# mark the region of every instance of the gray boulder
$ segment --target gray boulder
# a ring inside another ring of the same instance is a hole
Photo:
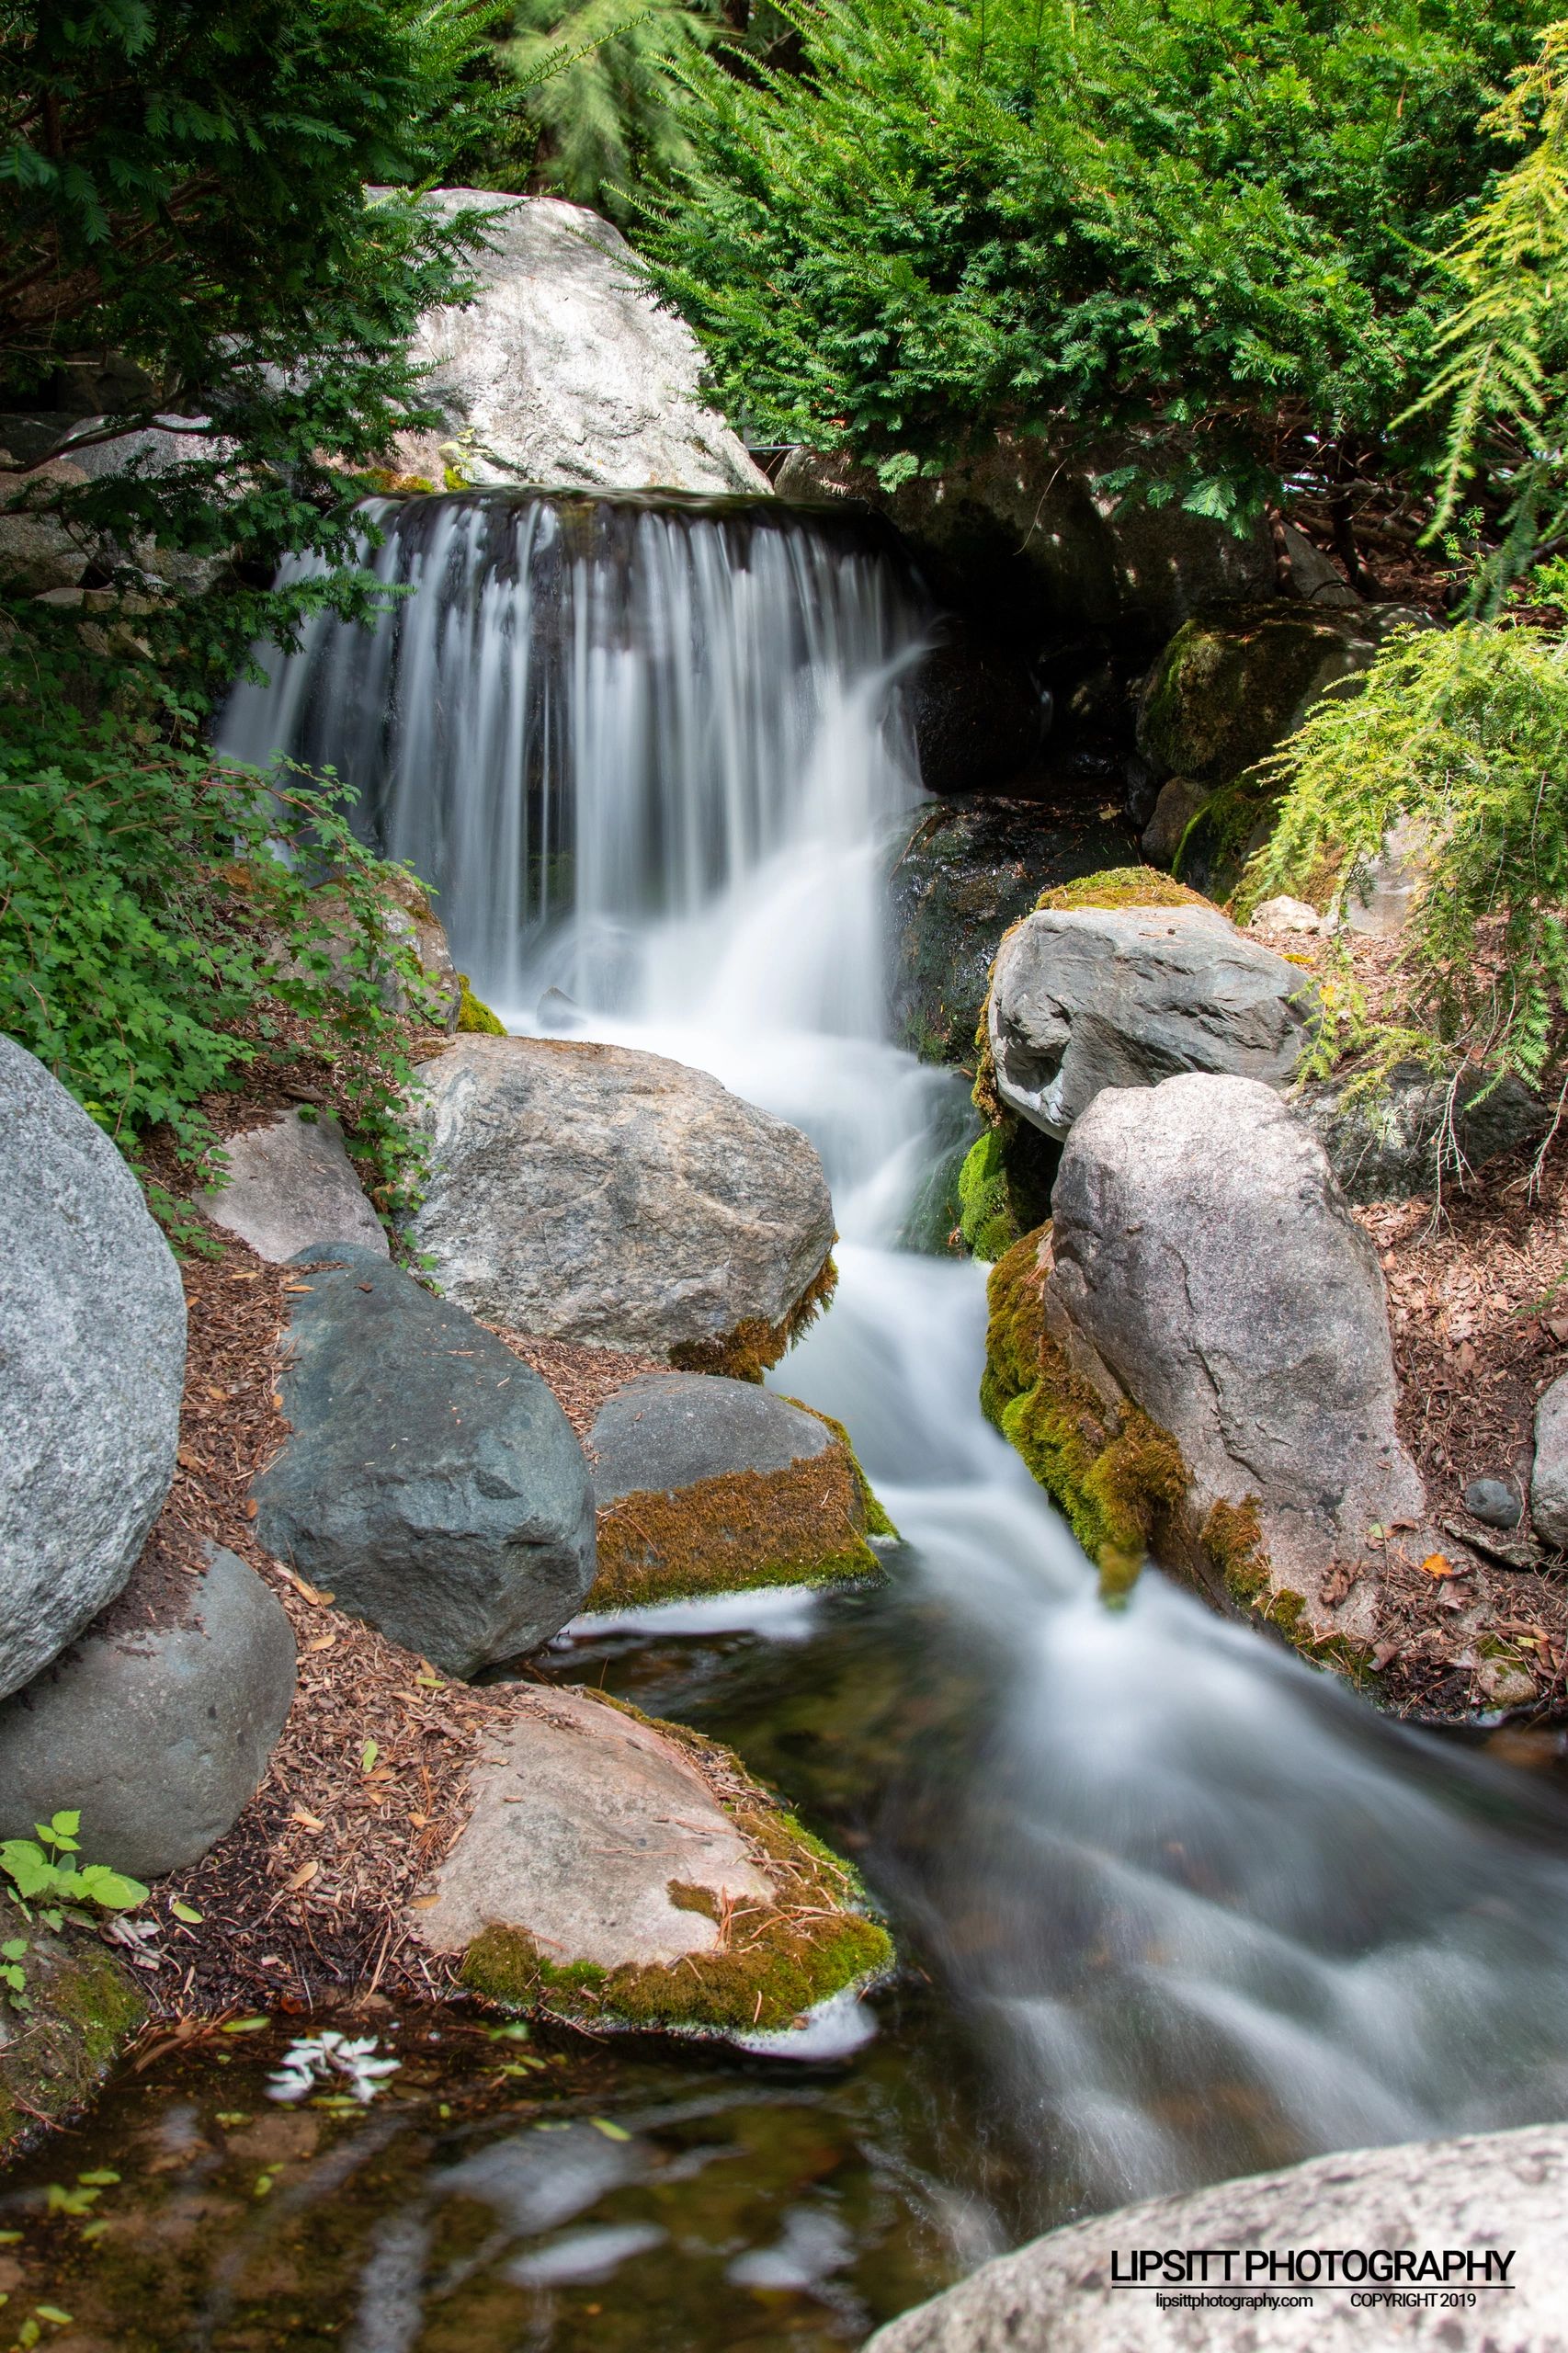
[[[1561,1549],[1568,1549],[1568,1376],[1561,1376],[1550,1385],[1537,1404],[1535,1418],[1535,1452],[1529,1489],[1533,1529],[1543,1541]]]
[[[1375,1529],[1418,1529],[1426,1513],[1423,1484],[1395,1430],[1396,1388],[1382,1276],[1373,1245],[1354,1222],[1323,1154],[1267,1086],[1244,1077],[1180,1075],[1149,1091],[1105,1091],[1073,1129],[1053,1191],[1048,1305],[1065,1324],[1071,1345],[1176,1442],[1189,1483],[1181,1516],[1189,1563],[1221,1597],[1237,1598],[1238,1548],[1257,1596],[1291,1592],[1319,1619],[1318,1598],[1335,1566],[1361,1563]],[[1372,1602],[1360,1585],[1335,1626],[1355,1632]],[[1248,1539],[1242,1548],[1235,1514],[1248,1515]],[[1226,1520],[1233,1533],[1227,1548],[1214,1531]]]
[[[643,1374],[611,1393],[597,1413],[590,1435],[596,1503],[602,1511],[641,1491],[669,1491],[742,1472],[769,1475],[826,1454],[835,1442],[832,1428],[819,1415],[755,1383],[706,1374]]]
[[[159,1593],[145,1614],[129,1608],[138,1587],[31,1683],[0,1706],[0,1836],[24,1836],[59,1807],[81,1812],[83,1858],[150,1878],[194,1864],[229,1830],[258,1786],[290,1706],[295,1686],[295,1644],[287,1614],[262,1577],[230,1552],[209,1546],[206,1571],[197,1582],[172,1573],[178,1591]]]
[[[0,1035],[0,1697],[29,1680],[123,1587],[173,1479],[185,1364],[185,1299],[176,1264],[126,1163],[107,1136],[36,1058]]]
[[[1148,864],[1166,871],[1174,871],[1187,830],[1210,800],[1212,788],[1183,776],[1169,777],[1159,790],[1152,816],[1141,837],[1142,855]]]
[[[445,415],[441,426],[398,438],[401,464],[440,489],[449,463],[472,483],[768,494],[768,483],[701,393],[702,355],[690,329],[673,311],[657,306],[624,239],[611,224],[586,209],[543,197],[507,200],[488,190],[436,190],[423,200],[444,218],[475,206],[500,214],[489,230],[490,248],[469,264],[479,289],[472,303],[426,313],[414,339],[411,357],[428,371],[421,393]]]
[[[1103,1088],[1150,1087],[1183,1071],[1230,1073],[1282,1088],[1290,1083],[1307,1040],[1312,986],[1300,969],[1241,933],[1217,910],[1197,904],[1039,910],[1018,926],[998,949],[986,1018],[999,1095],[1006,1106],[1047,1133],[1064,1137]]]
[[[1148,2202],[1060,2229],[998,2260],[874,2334],[864,2353],[1368,2353],[1396,2346],[1477,2353],[1568,2353],[1568,2322],[1560,2285],[1568,2256],[1568,2128],[1549,2126],[1334,2154],[1298,2166]],[[1226,2304],[1219,2257],[1210,2255],[1207,2295],[1195,2263],[1188,2306],[1163,2306],[1155,2289],[1179,2287],[1163,2266],[1139,2291],[1112,2284],[1127,2275],[1134,2250],[1234,2250],[1232,2292],[1244,2289],[1246,2254],[1280,2258],[1276,2274],[1254,2273],[1255,2304]],[[1330,2286],[1326,2250],[1378,2253],[1376,2268]],[[1445,2309],[1442,2290],[1467,2290],[1467,2277],[1444,2275],[1448,2250],[1473,2255],[1475,2281],[1494,2281]],[[1282,2260],[1289,2250],[1305,2250],[1320,2266],[1310,2278],[1287,2278]],[[1379,2285],[1415,2302],[1377,2309],[1357,2302]]]
[[[432,1148],[425,1199],[412,1232],[445,1292],[478,1315],[520,1331],[674,1358],[697,1370],[755,1370],[781,1355],[801,1302],[823,1275],[835,1234],[831,1199],[817,1154],[800,1131],[729,1093],[713,1076],[656,1055],[572,1040],[463,1036],[424,1066],[421,1113]]]
[[[374,1249],[340,1243],[300,1260],[301,1287],[290,1297],[290,1357],[280,1385],[292,1436],[256,1484],[257,1539],[270,1553],[290,1562],[347,1610],[456,1677],[536,1648],[574,1615],[594,1577],[592,1490],[584,1452],[546,1383],[456,1304],[435,1297]]]
[[[212,1223],[242,1239],[265,1261],[282,1264],[315,1243],[353,1242],[390,1258],[387,1238],[349,1161],[337,1120],[292,1109],[275,1114],[265,1124],[227,1139],[228,1182],[202,1192],[195,1204]]]
[[[1313,1084],[1292,1100],[1291,1108],[1323,1144],[1340,1187],[1356,1202],[1385,1201],[1434,1192],[1443,1176],[1460,1175],[1542,1135],[1551,1116],[1535,1094],[1510,1074],[1490,1087],[1486,1074],[1457,1074],[1451,1079],[1412,1062],[1395,1066],[1384,1091],[1359,1097],[1350,1095],[1350,1080],[1336,1078]]]

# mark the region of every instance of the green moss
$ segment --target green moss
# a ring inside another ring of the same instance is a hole
[[[120,2052],[147,2018],[147,2005],[139,1985],[105,1948],[91,1938],[52,1936],[9,1904],[0,1903],[0,1939],[22,1938],[29,1945],[24,1964],[33,2009],[28,2014],[6,2014],[14,2039],[0,2048],[0,2162],[9,2155],[41,2120],[55,2120],[89,2100]]]
[[[521,1929],[492,1926],[470,1945],[461,1966],[462,1982],[496,2004],[585,2023],[667,2030],[720,2032],[781,2029],[832,1995],[883,1975],[894,1963],[893,1947],[885,1930],[859,1908],[864,1893],[853,1870],[747,1779],[731,1753],[678,1726],[659,1722],[658,1732],[691,1748],[745,1796],[725,1807],[757,1856],[777,1891],[775,1901],[720,1905],[710,1890],[672,1880],[667,1892],[675,1908],[704,1915],[720,1926],[722,1940],[714,1951],[687,1955],[673,1964],[627,1964],[615,1968],[552,1961]],[[651,1721],[625,1703],[613,1703],[643,1723]]]
[[[824,1584],[876,1577],[882,1572],[867,1537],[892,1529],[877,1506],[882,1527],[873,1529],[865,1504],[869,1491],[850,1449],[844,1444],[772,1472],[741,1472],[723,1474],[671,1492],[642,1491],[618,1500],[598,1517],[598,1569],[588,1604],[597,1609],[623,1608],[709,1593],[792,1584]]]
[[[1020,1238],[1008,1187],[1003,1138],[996,1128],[990,1128],[977,1141],[965,1158],[959,1176],[960,1232],[972,1256],[987,1261],[996,1261]]]
[[[757,1318],[744,1320],[722,1338],[677,1344],[670,1352],[670,1364],[676,1370],[721,1374],[758,1382],[812,1323],[831,1299],[837,1283],[837,1270],[831,1254],[788,1315],[776,1324]]]
[[[784,1401],[812,1415],[832,1432],[846,1451],[858,1489],[864,1532],[868,1537],[902,1540],[897,1529],[872,1488],[856,1452],[846,1427],[839,1420],[799,1399],[788,1397]]]
[[[1142,747],[1168,770],[1205,783],[1221,783],[1256,763],[1298,724],[1307,704],[1329,682],[1351,666],[1344,629],[1330,616],[1273,598],[1255,606],[1236,605],[1188,620],[1163,654],[1145,697],[1138,728]]]
[[[487,1005],[472,993],[467,974],[460,974],[460,1000],[457,1027],[458,1032],[504,1036],[507,1034],[505,1025]]]
[[[1109,870],[1047,890],[1038,898],[1037,911],[1063,912],[1093,909],[1112,910],[1132,907],[1210,906],[1211,903],[1170,875],[1147,865]]]

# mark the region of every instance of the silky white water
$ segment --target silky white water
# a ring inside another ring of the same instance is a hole
[[[422,500],[396,518],[379,567],[416,590],[371,636],[324,621],[270,686],[236,698],[224,743],[247,758],[281,748],[355,778],[373,837],[433,880],[460,962],[515,1028],[567,1027],[696,1063],[812,1134],[829,1171],[842,1238],[835,1304],[773,1378],[845,1421],[909,1549],[895,1563],[984,1659],[959,1783],[942,1788],[943,1828],[892,1890],[986,2055],[1000,2110],[1084,2203],[1103,2204],[1322,2150],[1560,2116],[1568,2110],[1568,1840],[1561,1804],[1499,1768],[1381,1722],[1361,1701],[1151,1571],[1123,1607],[1109,1608],[1065,1526],[977,1408],[984,1321],[983,1270],[895,1248],[946,1077],[921,1069],[884,1036],[881,917],[887,827],[918,795],[896,689],[925,626],[918,597],[889,557],[789,517],[578,500]],[[756,1622],[783,1646],[801,1640],[816,1605],[769,1598]]]

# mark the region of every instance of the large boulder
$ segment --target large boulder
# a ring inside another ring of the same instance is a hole
[[[728,1752],[680,1727],[653,1722],[594,1692],[557,1688],[517,1692],[512,1723],[490,1722],[483,1758],[469,1776],[469,1816],[407,1920],[418,1941],[459,1963],[464,1983],[496,2002],[596,2023],[739,2030],[789,2029],[810,2007],[882,1971],[892,1958],[887,1936],[858,1911],[854,1876],[801,1835]]]
[[[615,489],[659,488],[697,493],[767,493],[767,482],[701,393],[702,354],[688,327],[672,312],[656,304],[621,233],[592,210],[550,199],[498,199],[494,192],[460,188],[434,191],[422,200],[444,218],[475,206],[498,214],[488,230],[489,247],[470,264],[479,290],[472,302],[426,313],[412,343],[412,358],[426,370],[421,395],[444,415],[435,429],[399,437],[403,468],[440,488],[449,464],[472,483]]]
[[[889,983],[896,1035],[924,1060],[972,1066],[997,942],[1006,928],[1033,909],[1043,888],[1125,864],[1133,846],[1124,827],[1089,809],[1062,813],[1017,799],[983,799],[958,805],[922,806],[898,826],[888,846]]]
[[[1000,1102],[1046,1133],[1064,1137],[1103,1088],[1149,1087],[1183,1071],[1236,1074],[1283,1088],[1291,1082],[1308,1040],[1312,986],[1299,968],[1239,931],[1219,910],[1166,885],[1167,904],[1042,907],[1014,927],[998,949],[987,1012],[987,1033]]]
[[[198,1861],[231,1827],[260,1782],[291,1703],[295,1683],[295,1643],[286,1612],[261,1575],[228,1551],[208,1546],[204,1572],[195,1580],[173,1567],[157,1586],[139,1575],[124,1597],[42,1674],[0,1706],[0,1836],[22,1836],[61,1807],[81,1813],[83,1858],[148,1879]]]
[[[349,1161],[337,1120],[305,1108],[274,1113],[260,1125],[226,1139],[223,1148],[227,1163],[225,1185],[202,1190],[195,1203],[210,1222],[245,1242],[264,1261],[284,1263],[312,1244],[352,1242],[390,1258],[387,1238]]]
[[[1073,1129],[1055,1184],[1051,1228],[1021,1243],[993,1276],[993,1327],[985,1404],[1060,1498],[1091,1550],[1153,1546],[1227,1607],[1248,1606],[1301,1640],[1363,1640],[1372,1626],[1376,1593],[1363,1575],[1385,1543],[1423,1543],[1426,1494],[1395,1428],[1396,1387],[1383,1282],[1374,1245],[1355,1222],[1321,1150],[1269,1087],[1252,1078],[1187,1074],[1149,1089],[1103,1091]]]
[[[1513,1074],[1494,1080],[1484,1072],[1435,1073],[1418,1063],[1399,1063],[1389,1074],[1386,1086],[1358,1095],[1351,1078],[1334,1078],[1311,1085],[1291,1099],[1291,1108],[1322,1142],[1343,1192],[1354,1202],[1385,1201],[1436,1192],[1444,1175],[1472,1169],[1543,1135],[1551,1116],[1540,1098]]]
[[[443,1290],[476,1315],[521,1332],[650,1353],[693,1370],[755,1372],[776,1360],[827,1282],[834,1228],[831,1199],[816,1152],[797,1130],[732,1095],[711,1075],[656,1055],[578,1040],[464,1037],[423,1066],[422,1117],[431,1147],[426,1195],[412,1233]]]
[[[915,741],[922,782],[932,793],[948,794],[1001,789],[1024,767],[1041,745],[1050,710],[1024,665],[1014,658],[960,637],[934,646],[924,655],[904,685],[903,703]]]
[[[879,1567],[867,1538],[888,1530],[841,1428],[823,1416],[756,1384],[709,1373],[643,1374],[612,1392],[597,1411],[588,1440],[597,1511],[598,1573],[589,1601],[595,1610],[619,1608],[711,1592],[875,1575]]]
[[[1568,2353],[1568,2326],[1560,2284],[1568,2257],[1568,2128],[1550,2126],[1333,2154],[1288,2169],[1153,2200],[1061,2229],[982,2268],[954,2288],[882,2327],[869,2341],[864,2353],[1367,2353],[1394,2346],[1479,2353]]]
[[[123,1587],[173,1480],[185,1364],[185,1299],[176,1264],[126,1163],[108,1137],[35,1057],[0,1035],[0,1697],[28,1682]]]
[[[290,1351],[279,1386],[293,1435],[256,1484],[257,1538],[271,1554],[289,1561],[346,1609],[456,1677],[537,1648],[574,1616],[593,1580],[595,1560],[591,1485],[585,1458],[561,1408],[542,1381],[455,1303],[436,1298],[372,1248],[335,1243],[329,1256],[307,1254],[290,1295]]]
[[[885,511],[915,548],[992,604],[1035,626],[1076,631],[1101,625],[1125,626],[1165,637],[1199,608],[1219,599],[1263,597],[1275,586],[1276,563],[1270,536],[1262,522],[1242,537],[1171,502],[1157,507],[1103,486],[1134,454],[1127,446],[1070,452],[1048,438],[999,432],[935,477],[915,476],[887,494],[871,470],[809,450],[795,451],[781,469],[776,485],[780,496],[803,501],[857,497]]]

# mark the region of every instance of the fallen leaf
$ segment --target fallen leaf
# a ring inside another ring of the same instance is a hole
[[[303,1808],[297,1806],[291,1812],[290,1819],[298,1823],[313,1831],[319,1832],[324,1829],[325,1825],[324,1822]]]
[[[632,2136],[626,2129],[606,2119],[595,2116],[588,2120],[594,2128],[609,2140],[620,2143],[629,2142]]]
[[[422,1911],[433,1908],[440,1900],[438,1893],[427,1896],[412,1899],[408,1908]]]
[[[247,1520],[253,1520],[257,1517],[258,1507],[256,1501],[253,1498],[247,1498],[242,1506],[243,1514]]]
[[[307,1654],[315,1654],[326,1651],[335,1646],[338,1639],[336,1633],[329,1633],[321,1637],[312,1639],[305,1646]]]
[[[297,1893],[311,1882],[319,1874],[320,1865],[318,1859],[311,1858],[293,1873],[286,1883],[287,1892]]]
[[[296,1572],[288,1572],[295,1587],[305,1600],[312,1606],[323,1607],[330,1605],[335,1599],[334,1594],[314,1587]]]
[[[1427,1574],[1437,1580],[1450,1578],[1459,1574],[1454,1565],[1445,1554],[1435,1552],[1426,1556],[1421,1563],[1421,1566]]]
[[[380,1753],[378,1745],[373,1738],[368,1738],[363,1745],[360,1755],[360,1768],[363,1775],[369,1775],[377,1761]]]

